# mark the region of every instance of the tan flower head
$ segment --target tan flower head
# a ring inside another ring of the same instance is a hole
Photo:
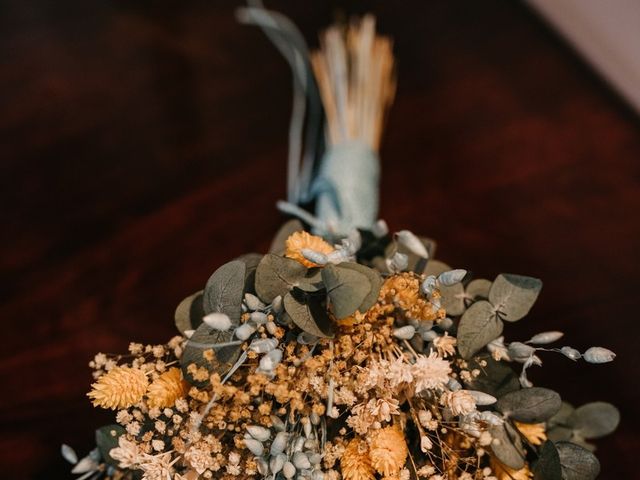
[[[147,393],[148,403],[151,408],[160,408],[173,407],[176,401],[186,395],[187,391],[187,385],[183,380],[181,370],[175,367],[170,369],[158,377],[149,387]]]
[[[144,372],[140,369],[127,367],[115,367],[107,373],[100,377],[96,383],[92,384],[92,390],[86,395],[92,399],[93,405],[108,409],[121,409],[130,407],[139,402],[142,398],[147,390],[148,380]]]
[[[304,248],[325,254],[328,254],[334,251],[334,248],[328,243],[320,237],[312,235],[305,231],[301,231],[294,233],[288,237],[285,244],[286,246],[285,256],[297,261],[305,266],[309,268],[314,267],[320,266],[306,259],[301,252]]]
[[[532,445],[542,445],[547,438],[545,431],[545,423],[531,424],[523,423],[515,421],[513,422],[517,428]]]
[[[415,383],[415,388],[417,393],[429,389],[437,389],[443,387],[449,380],[449,376],[451,369],[449,362],[439,357],[435,352],[431,352],[429,356],[419,355],[412,367],[412,372]]]
[[[454,392],[446,392],[441,395],[440,403],[449,409],[454,416],[469,414],[476,409],[476,403],[474,398],[467,390],[459,390]]]
[[[398,428],[394,426],[390,426],[374,431],[371,436],[369,455],[371,460],[371,464],[377,472],[387,477],[392,476],[398,476],[400,471],[404,466],[408,454],[408,450],[403,432]]]
[[[494,475],[498,480],[528,480],[533,477],[533,473],[531,472],[529,468],[526,464],[522,469],[518,470],[513,469],[505,465],[495,458],[496,457],[491,456],[490,461],[490,465]]]
[[[368,453],[368,448],[366,442],[360,438],[355,438],[348,443],[340,460],[341,471],[343,480],[374,480],[374,471]]]

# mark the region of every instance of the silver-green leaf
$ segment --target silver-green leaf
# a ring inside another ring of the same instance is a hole
[[[174,316],[176,326],[179,332],[184,335],[185,331],[196,329],[202,321],[204,315],[203,304],[203,291],[199,291],[189,296],[180,302],[176,309]]]
[[[265,303],[270,303],[278,296],[283,296],[301,281],[307,273],[307,269],[303,265],[296,261],[288,258],[273,254],[267,254],[262,259],[257,267],[255,281],[255,286],[258,297]]]
[[[490,428],[490,433],[493,438],[491,445],[491,449],[499,461],[511,468],[517,470],[522,469],[525,465],[525,454],[521,439],[519,435],[508,421]]]
[[[500,274],[492,284],[489,294],[489,300],[499,313],[501,319],[512,322],[519,320],[526,315],[534,304],[539,294],[542,287],[542,283],[539,279],[531,277],[509,274]]]
[[[285,310],[292,320],[294,324],[304,331],[316,337],[333,337],[331,322],[326,312],[326,308],[322,305],[317,303],[317,299],[312,298],[305,302],[295,298],[291,293],[287,293],[284,297],[284,306]]]
[[[535,464],[533,472],[534,474],[534,480],[562,480],[562,471],[559,454],[553,442],[548,441],[543,444],[541,449],[539,458]]]
[[[97,447],[103,460],[109,465],[116,467],[118,466],[118,461],[114,460],[109,453],[112,449],[118,447],[119,443],[119,437],[127,432],[125,430],[122,426],[115,424],[108,425],[98,428],[95,433],[95,439]]]
[[[223,265],[216,270],[211,276],[207,282],[203,296],[203,308],[205,314],[216,312],[224,313],[231,319],[232,323],[236,324],[240,321],[245,282],[246,264],[239,260],[234,260]]]
[[[500,398],[496,405],[496,409],[501,412],[506,416],[515,420],[526,423],[539,423],[548,420],[560,410],[562,402],[559,394],[552,390],[539,387],[532,387],[509,393]]]
[[[462,283],[455,283],[449,286],[443,285],[440,286],[441,300],[441,304],[448,316],[458,316],[463,314],[465,310],[464,296],[465,296],[464,288]]]
[[[328,293],[334,313],[338,319],[342,319],[351,315],[361,306],[372,290],[372,286],[367,275],[360,271],[353,268],[345,268],[340,265],[327,265],[322,271],[322,279]]]
[[[584,405],[576,409],[566,421],[582,438],[589,439],[596,439],[607,435],[615,431],[620,421],[620,414],[618,409],[610,403],[604,402],[592,402]]]
[[[463,358],[468,359],[485,346],[501,334],[503,329],[503,324],[496,314],[491,304],[486,301],[480,301],[473,304],[463,315],[460,321],[457,332],[458,348],[460,353]]]
[[[562,476],[563,480],[595,480],[600,472],[600,464],[596,457],[589,451],[582,447],[570,442],[558,442],[556,446],[559,455],[562,471]]]

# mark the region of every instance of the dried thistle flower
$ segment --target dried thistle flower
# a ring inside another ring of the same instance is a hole
[[[375,478],[374,471],[369,454],[367,443],[362,439],[358,437],[353,439],[348,443],[340,460],[341,473],[344,480],[372,480]]]
[[[187,391],[187,386],[182,377],[181,369],[173,367],[161,375],[149,385],[147,393],[148,405],[152,408],[160,408],[173,407],[176,401],[186,395]]]
[[[451,371],[451,366],[449,362],[439,357],[435,352],[431,352],[429,356],[419,355],[412,367],[412,372],[415,382],[415,388],[417,393],[426,390],[437,389],[442,387],[448,382]]]
[[[390,426],[375,431],[371,436],[369,455],[372,465],[377,472],[387,477],[392,476],[398,476],[400,471],[404,466],[408,454],[408,450],[403,432],[397,426]]]
[[[301,231],[294,233],[288,237],[285,243],[286,248],[285,255],[287,257],[297,261],[307,267],[317,267],[319,265],[310,261],[302,255],[302,250],[305,249],[310,250],[324,254],[328,254],[334,251],[334,248],[328,243],[320,237],[312,235],[305,231]]]
[[[100,377],[96,383],[92,384],[92,390],[86,395],[92,399],[93,405],[103,408],[116,410],[130,407],[142,400],[148,385],[148,379],[144,372],[140,369],[127,367],[115,367],[107,373]]]

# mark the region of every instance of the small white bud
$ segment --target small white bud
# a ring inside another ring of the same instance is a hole
[[[231,326],[231,320],[226,314],[218,312],[213,312],[203,317],[203,322],[213,329],[221,331],[227,331]]]

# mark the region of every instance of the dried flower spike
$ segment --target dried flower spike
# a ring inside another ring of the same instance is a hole
[[[148,379],[144,372],[140,369],[127,367],[115,367],[104,375],[100,377],[96,383],[92,384],[92,390],[87,394],[92,400],[94,406],[115,410],[130,407],[142,400],[148,385]]]
[[[151,408],[163,408],[172,407],[178,399],[186,395],[187,386],[182,377],[181,370],[174,367],[161,375],[149,386],[147,394],[148,403]]]

